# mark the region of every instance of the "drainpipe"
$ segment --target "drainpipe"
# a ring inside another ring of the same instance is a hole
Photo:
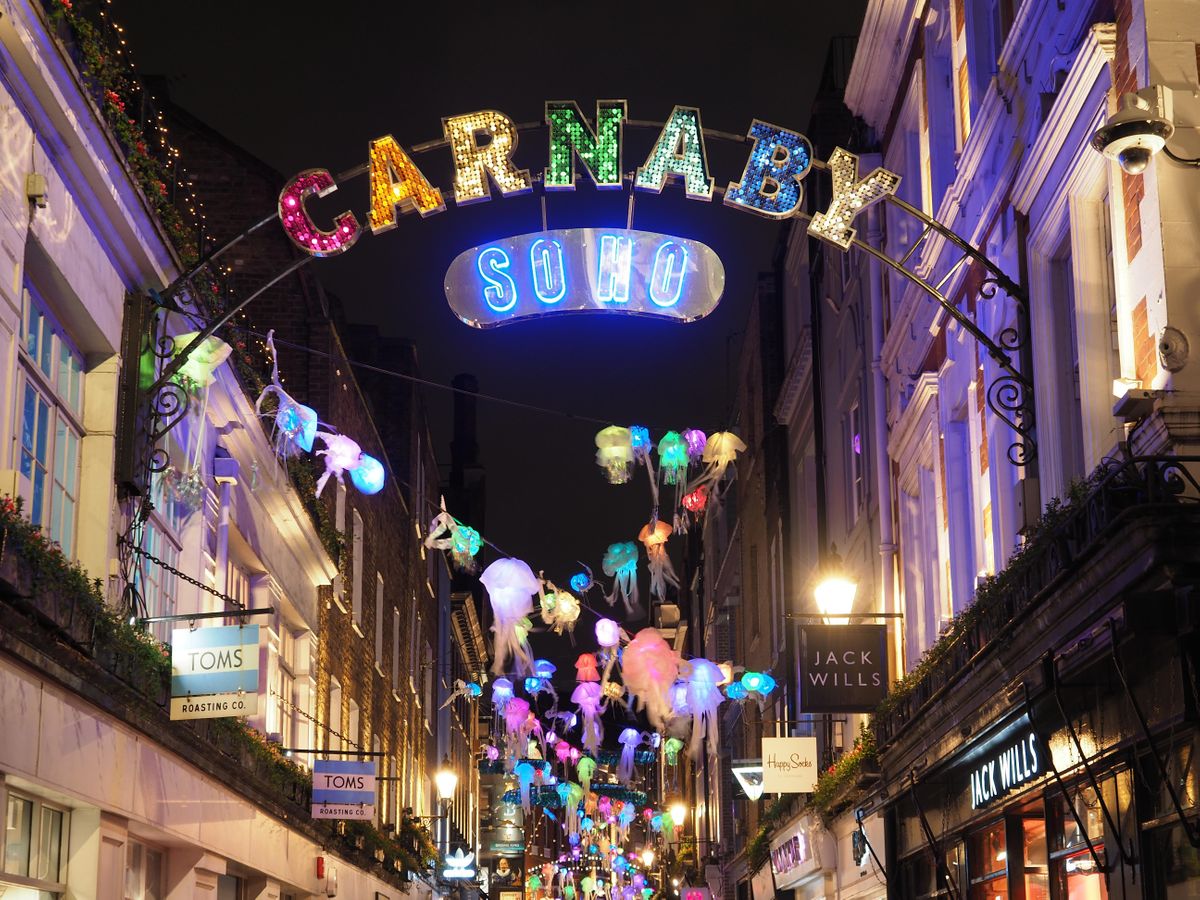
[[[879,506],[880,543],[879,548],[882,576],[883,612],[894,613],[899,612],[895,587],[895,558],[897,550],[893,527],[893,515],[894,503],[890,461],[887,450],[886,380],[882,369],[881,356],[884,337],[883,284],[882,262],[872,257],[869,268],[870,314],[871,320],[871,353],[873,422],[876,489]],[[882,204],[870,211],[867,239],[871,246],[882,250],[882,237],[881,226]],[[898,671],[903,671],[904,663],[900,655],[902,644],[899,638],[903,628],[902,620],[892,619],[896,624],[897,634],[892,637],[893,656]]]

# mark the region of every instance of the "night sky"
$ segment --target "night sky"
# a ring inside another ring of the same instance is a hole
[[[631,119],[661,122],[675,104],[699,106],[705,127],[744,135],[753,117],[803,131],[830,36],[857,33],[865,4],[860,0],[826,4],[620,4],[514,3],[419,5],[410,2],[310,5],[261,2],[174,4],[153,0],[116,0],[110,9],[127,31],[135,63],[142,72],[167,76],[173,100],[287,176],[310,166],[340,172],[365,162],[369,139],[391,133],[405,148],[441,137],[441,117],[492,107],[522,123],[542,120],[544,100],[574,99],[591,119],[597,99],[626,98]],[[342,258],[313,261],[311,268],[343,303],[350,318],[416,341],[424,377],[447,384],[456,372],[475,372],[482,392],[618,424],[647,424],[656,440],[666,428],[718,430],[728,423],[731,372],[757,271],[768,269],[779,229],[773,223],[720,205],[687,201],[677,183],[658,196],[638,193],[633,227],[701,240],[719,253],[727,270],[726,294],[714,314],[695,324],[595,315],[564,316],[477,332],[452,316],[441,289],[445,269],[458,252],[489,240],[541,229],[540,194],[457,208],[425,220],[409,214],[392,232],[364,238]],[[650,512],[645,473],[625,487],[608,486],[594,462],[593,436],[601,424],[479,402],[479,442],[488,480],[486,537],[563,584],[581,559],[597,570],[605,546],[634,538]],[[548,196],[548,227],[625,226],[627,192],[595,192],[580,166],[578,191]],[[718,188],[739,179],[749,145],[709,142],[709,160]],[[431,390],[426,395],[439,460],[449,462],[450,394]],[[547,164],[545,130],[524,133],[516,163],[537,173]],[[627,173],[643,161],[658,130],[627,128],[623,166]],[[438,149],[414,158],[449,198],[449,153]],[[331,198],[366,222],[366,178],[358,178]]]

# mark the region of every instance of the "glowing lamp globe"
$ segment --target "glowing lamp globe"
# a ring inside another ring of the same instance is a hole
[[[524,679],[524,686],[527,693],[534,694],[540,691],[543,681],[541,678],[534,676],[529,676]]]
[[[306,453],[312,451],[318,424],[317,413],[312,408],[296,402],[281,402],[275,418],[276,427],[297,447]]]
[[[351,481],[360,492],[367,495],[374,495],[383,489],[386,477],[383,465],[377,459],[367,454],[361,453],[358,465],[350,471]]]
[[[581,572],[570,577],[569,584],[572,590],[583,594],[592,584],[592,579],[587,573]]]
[[[814,595],[818,609],[823,616],[831,618],[836,624],[845,624],[853,607],[857,586],[855,582],[841,575],[832,575],[823,579],[815,588]]]
[[[727,697],[732,700],[741,700],[746,699],[749,695],[749,691],[740,681],[731,683],[727,686],[725,692]]]
[[[535,659],[534,664],[534,674],[543,679],[552,677],[556,671],[556,665],[545,659]]]
[[[762,672],[760,684],[757,691],[765,697],[773,691],[777,685],[776,680],[768,674]]]
[[[600,646],[606,648],[611,648],[617,646],[620,640],[620,625],[612,619],[602,618],[597,621],[595,628],[595,632],[597,640]]]
[[[686,816],[687,810],[682,801],[675,801],[669,808],[669,812],[672,820],[676,827],[681,827]]]
[[[466,686],[467,691],[472,698],[479,698],[482,694],[482,687],[478,684],[474,682],[470,682]]]
[[[511,699],[513,695],[513,686],[511,681],[506,678],[497,678],[493,683],[493,700],[498,701]]]
[[[458,781],[458,775],[450,766],[448,758],[444,758],[441,766],[435,774],[434,779],[439,798],[445,801],[452,800]]]
[[[641,854],[641,860],[644,866],[648,868],[653,866],[655,859],[655,852],[651,847],[646,847]]]

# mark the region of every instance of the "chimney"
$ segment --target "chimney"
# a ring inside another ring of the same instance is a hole
[[[452,385],[455,389],[454,400],[454,416],[453,435],[451,443],[451,482],[460,484],[464,470],[477,464],[478,448],[476,426],[476,399],[473,395],[478,392],[478,382],[473,374],[461,373],[453,378]]]

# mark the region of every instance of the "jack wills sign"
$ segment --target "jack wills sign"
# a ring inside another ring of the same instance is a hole
[[[882,625],[806,625],[802,630],[801,687],[800,698],[802,711],[808,713],[851,712],[867,712],[873,710],[887,694],[887,660],[886,627]]]
[[[1043,770],[1043,751],[1036,733],[1032,730],[1028,730],[1003,743],[970,769],[970,785],[972,808],[977,809],[985,807],[1015,788],[1037,777]]]

